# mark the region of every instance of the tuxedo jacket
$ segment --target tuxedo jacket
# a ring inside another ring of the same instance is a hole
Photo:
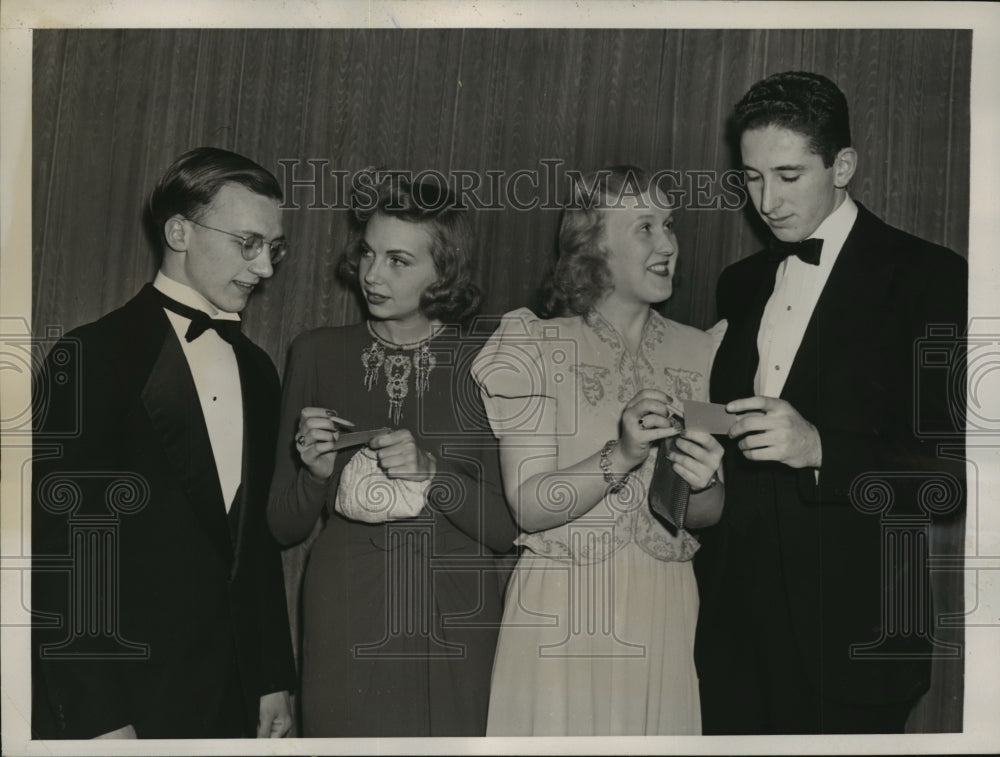
[[[818,482],[814,469],[796,469],[777,463],[749,462],[728,439],[724,458],[726,502],[720,523],[702,533],[702,547],[694,560],[702,598],[695,656],[702,677],[724,680],[725,671],[716,669],[719,648],[734,634],[749,632],[766,639],[778,623],[791,623],[781,636],[796,640],[786,652],[825,697],[862,704],[890,703],[920,696],[929,686],[932,611],[925,551],[930,516],[959,511],[964,505],[964,397],[955,380],[965,357],[960,338],[965,332],[967,305],[967,262],[957,254],[888,226],[859,204],[858,216],[817,303],[780,395],[818,430],[823,450]],[[753,384],[758,363],[757,338],[763,310],[773,290],[778,260],[765,250],[733,264],[722,273],[717,289],[719,315],[730,323],[711,371],[711,399],[721,403],[755,394]],[[747,576],[758,576],[769,585],[754,589],[756,600],[772,604],[746,614]]]
[[[256,724],[260,695],[293,688],[294,671],[280,553],[266,526],[265,511],[276,436],[279,383],[271,358],[242,335],[234,346],[242,386],[244,435],[242,482],[231,511],[227,514],[199,398],[178,337],[159,304],[149,284],[132,301],[99,320],[71,332],[53,347],[35,384],[33,490],[33,722],[36,738],[89,738],[133,723],[140,737],[203,737],[228,697],[242,689],[241,705],[248,727]],[[240,686],[231,688],[237,670]]]

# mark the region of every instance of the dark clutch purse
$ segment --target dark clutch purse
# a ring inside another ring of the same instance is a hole
[[[672,535],[676,536],[683,527],[690,497],[690,485],[673,470],[672,464],[667,456],[673,449],[675,442],[674,438],[664,440],[659,446],[649,487],[649,506],[653,514],[658,517]],[[683,420],[674,415],[670,422],[683,428]]]

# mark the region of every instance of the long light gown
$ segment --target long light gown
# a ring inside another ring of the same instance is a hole
[[[609,494],[585,514],[559,527],[518,537],[524,549],[508,587],[492,679],[487,734],[496,736],[694,734],[700,733],[700,702],[692,649],[699,601],[691,561],[699,543],[684,530],[674,537],[649,513],[646,490],[656,456],[652,453],[619,494]],[[554,468],[564,469],[597,452],[608,439],[616,439],[623,405],[642,388],[659,388],[677,400],[707,398],[711,361],[721,333],[710,334],[666,319],[651,309],[637,354],[632,354],[616,330],[596,312],[587,316],[541,320],[525,308],[508,313],[472,367],[496,436],[517,438],[530,454],[554,457]],[[557,508],[567,506],[574,498],[573,488],[554,484],[548,492],[543,492]]]

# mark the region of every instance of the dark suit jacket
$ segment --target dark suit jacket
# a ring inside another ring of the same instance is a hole
[[[787,652],[824,697],[861,703],[886,703],[914,698],[929,688],[931,607],[926,559],[922,556],[934,496],[921,485],[936,481],[943,495],[936,512],[960,510],[964,503],[964,464],[940,456],[936,445],[950,440],[956,458],[963,457],[964,400],[947,381],[964,361],[964,350],[956,338],[966,331],[967,262],[952,252],[888,226],[859,204],[859,213],[816,306],[780,396],[820,431],[823,462],[817,484],[813,469],[796,470],[778,463],[750,463],[731,442],[725,454],[726,504],[720,524],[704,532],[696,563],[702,600],[695,656],[702,676],[719,678],[717,650],[751,621],[737,613],[747,577],[770,560],[772,581],[768,601],[787,604],[787,612],[759,611],[755,632],[763,639],[788,617],[795,646]],[[772,291],[778,262],[764,250],[729,266],[718,281],[718,314],[730,322],[713,367],[710,392],[715,403],[751,396],[758,359],[756,341],[763,309]],[[921,353],[944,343],[946,358],[917,368]],[[905,533],[911,556],[895,554],[895,535]],[[876,642],[878,654],[851,653],[851,646]],[[883,608],[883,598],[893,598],[908,605]],[[947,327],[928,340],[928,326]],[[883,557],[894,566],[883,579]]]
[[[193,379],[174,330],[148,284],[131,302],[99,320],[71,332],[53,348],[35,385],[35,453],[33,471],[33,722],[37,738],[88,738],[133,723],[140,737],[199,737],[218,713],[229,677],[238,667],[246,724],[255,724],[260,695],[293,688],[294,672],[280,554],[266,527],[265,510],[275,443],[280,384],[270,358],[242,335],[234,347],[243,389],[244,449],[242,484],[231,514],[227,516],[206,427]]]

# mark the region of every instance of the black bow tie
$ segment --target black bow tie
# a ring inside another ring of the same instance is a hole
[[[154,288],[162,307],[178,314],[190,320],[190,324],[185,334],[185,341],[190,342],[196,339],[209,329],[213,329],[229,344],[235,344],[241,334],[241,320],[214,319],[204,312],[181,303],[171,298]]]
[[[811,265],[819,265],[820,257],[824,239],[812,238],[796,242],[785,242],[772,236],[769,248],[775,259],[780,262],[793,254],[804,262]]]

